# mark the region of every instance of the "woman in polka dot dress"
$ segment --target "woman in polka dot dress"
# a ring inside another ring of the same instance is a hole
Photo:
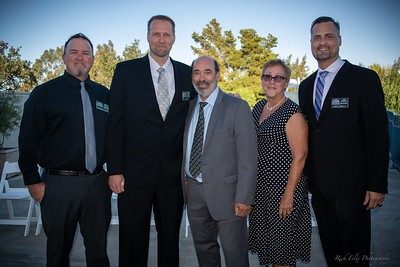
[[[251,252],[258,254],[260,264],[278,266],[295,266],[297,259],[306,262],[310,262],[311,240],[311,221],[306,177],[302,174],[308,149],[307,142],[308,132],[306,122],[297,104],[286,98],[284,94],[289,82],[291,70],[282,60],[277,59],[268,62],[264,65],[262,73],[262,86],[266,95],[266,99],[259,101],[252,110],[258,136],[258,173],[254,207],[250,216],[249,237],[249,248]]]

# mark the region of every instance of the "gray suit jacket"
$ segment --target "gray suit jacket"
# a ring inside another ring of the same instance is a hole
[[[239,203],[251,205],[254,204],[254,196],[256,183],[257,169],[257,138],[253,120],[249,106],[244,100],[227,94],[220,90],[217,97],[210,119],[208,126],[203,150],[202,163],[202,176],[207,205],[211,216],[216,220],[222,220],[234,217],[234,203]],[[197,99],[191,101],[188,114],[185,125],[183,158],[185,162],[189,126]],[[184,165],[184,161],[182,171],[182,181],[185,200],[187,195],[186,184],[186,179],[190,179],[185,176]]]

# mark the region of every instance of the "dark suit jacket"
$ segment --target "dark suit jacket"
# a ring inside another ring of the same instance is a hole
[[[301,108],[308,120],[309,132],[309,155],[306,170],[310,178],[312,191],[317,190],[330,197],[363,197],[367,190],[376,192],[387,193],[388,158],[389,154],[388,123],[384,102],[384,97],[382,88],[379,78],[375,72],[369,69],[354,65],[346,61],[335,77],[324,102],[319,121],[316,120],[313,104],[313,97],[314,83],[317,73],[315,72],[301,83],[299,89],[299,100]]]
[[[148,56],[119,63],[116,67],[111,87],[110,102],[110,112],[107,147],[107,165],[109,174],[123,174],[125,179],[125,186],[154,186],[157,180],[168,185],[175,185],[180,183],[180,172],[182,157],[182,148],[184,124],[187,114],[190,100],[196,96],[191,81],[191,70],[189,66],[171,59],[174,68],[175,84],[175,94],[165,121],[162,119],[156,98],[155,91],[151,75]]]

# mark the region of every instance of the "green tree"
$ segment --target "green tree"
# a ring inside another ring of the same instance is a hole
[[[59,76],[63,74],[65,68],[62,57],[63,55],[63,47],[56,47],[56,49],[48,49],[44,51],[40,58],[35,60],[32,68],[37,80],[39,84],[46,82]]]
[[[290,67],[292,71],[291,76],[290,78],[294,79],[298,79],[302,80],[306,78],[308,75],[309,68],[310,67],[306,66],[306,55],[304,55],[300,63],[299,57],[298,59],[297,57],[296,60],[292,61],[292,55],[290,55],[283,61]]]
[[[8,136],[19,124],[20,116],[20,109],[17,103],[19,102],[19,96],[13,91],[0,91],[0,148],[2,148],[4,140],[4,137]]]
[[[134,39],[134,40],[131,44],[126,46],[122,54],[122,59],[125,60],[129,60],[138,58],[144,56],[141,51],[139,47],[139,41],[138,39]]]
[[[9,46],[7,42],[0,40],[0,90],[25,90],[29,89],[36,84],[35,76],[33,75],[32,70],[30,66],[31,64],[29,61],[21,59],[20,50],[21,47],[14,48],[13,46]]]
[[[383,87],[385,95],[385,102],[386,108],[395,112],[400,115],[400,58],[398,58],[393,64],[390,68],[387,69],[385,74],[386,74],[382,82]]]
[[[273,52],[273,48],[277,47],[278,41],[276,37],[270,34],[265,37],[261,36],[253,29],[241,29],[237,38],[233,35],[232,30],[223,31],[221,26],[216,19],[212,19],[203,29],[201,33],[193,32],[192,37],[197,46],[191,46],[193,53],[198,56],[205,55],[214,57],[220,66],[220,86],[226,91],[234,93],[238,93],[252,106],[260,99],[265,96],[261,89],[260,77],[263,64],[269,60],[277,58],[277,54]],[[305,77],[308,70],[306,66],[305,56],[302,61],[298,60],[291,64],[291,55],[288,62],[296,69],[295,74]]]
[[[241,70],[245,71],[246,74],[250,76],[261,76],[262,67],[267,61],[275,58],[278,56],[271,50],[277,46],[277,38],[270,34],[265,38],[258,35],[256,31],[252,29],[241,29],[239,38],[241,43],[240,55],[242,62]]]
[[[112,79],[115,66],[122,59],[118,55],[111,40],[109,40],[107,44],[98,45],[95,55],[95,61],[92,68],[90,72],[91,78],[95,81],[109,88],[111,84]]]
[[[228,79],[230,75],[228,74],[231,72],[235,72],[236,69],[241,66],[240,52],[236,48],[236,40],[231,30],[226,31],[222,34],[222,29],[220,25],[216,19],[212,19],[203,29],[201,34],[199,33],[193,32],[192,37],[195,43],[199,45],[200,47],[191,46],[192,51],[199,56],[206,55],[215,58],[218,63],[220,67],[220,71],[221,79],[224,80]]]

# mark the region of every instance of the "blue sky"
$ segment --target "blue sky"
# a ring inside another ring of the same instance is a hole
[[[239,30],[245,28],[254,28],[259,35],[266,36],[270,33],[278,38],[278,46],[273,50],[285,59],[291,53],[294,58],[307,56],[307,64],[311,70],[316,70],[316,64],[310,51],[309,30],[311,22],[317,17],[323,15],[331,16],[341,23],[342,46],[340,52],[341,57],[356,64],[361,63],[367,66],[373,63],[390,66],[400,55],[400,0],[337,0],[333,1],[289,0],[239,0],[165,1],[157,0],[147,1],[71,0],[67,1],[31,0],[3,0],[0,5],[0,39],[15,47],[22,46],[21,51],[22,58],[32,61],[40,57],[44,50],[63,45],[67,38],[74,33],[83,32],[91,39],[95,46],[112,41],[118,53],[122,53],[123,48],[135,39],[139,39],[142,51],[147,51],[146,30],[148,18],[156,14],[166,14],[176,21],[176,41],[171,53],[174,59],[190,64],[195,57],[189,47],[195,44],[190,36],[194,32],[201,32],[204,26],[214,17],[219,21],[223,30],[232,30],[235,36],[239,36]]]

